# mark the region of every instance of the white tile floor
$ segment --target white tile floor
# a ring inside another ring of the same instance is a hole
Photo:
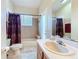
[[[23,48],[21,54],[21,58],[24,59],[37,59],[37,50],[36,45],[36,41],[30,41],[32,40],[28,41],[22,42],[23,44]]]
[[[37,56],[36,51],[31,51],[29,52],[25,52],[21,54],[21,59],[37,59],[37,58],[36,54]]]

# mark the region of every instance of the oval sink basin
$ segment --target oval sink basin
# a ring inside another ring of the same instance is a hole
[[[50,42],[46,42],[45,44],[45,48],[51,52],[61,55],[70,55],[74,54],[74,49],[70,46],[66,44],[64,45],[66,46],[60,45],[56,42],[52,42],[54,41]]]

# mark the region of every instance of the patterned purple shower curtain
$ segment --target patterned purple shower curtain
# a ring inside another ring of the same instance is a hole
[[[16,14],[11,14],[10,12],[8,22],[9,22],[8,25],[8,38],[11,38],[11,44],[10,45],[18,43],[21,43],[21,28],[20,15]]]

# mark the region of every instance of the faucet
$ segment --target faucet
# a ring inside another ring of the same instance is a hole
[[[60,45],[65,46],[64,42],[60,40],[55,41]]]

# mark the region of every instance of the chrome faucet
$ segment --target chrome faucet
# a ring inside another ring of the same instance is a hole
[[[55,41],[60,45],[61,45],[65,46],[64,42],[60,40]]]

